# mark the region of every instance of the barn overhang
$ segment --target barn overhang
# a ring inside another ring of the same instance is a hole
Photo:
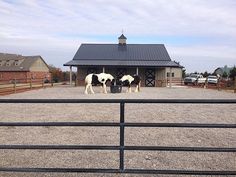
[[[166,60],[160,61],[150,60],[148,61],[135,61],[117,60],[108,60],[110,61],[104,60],[99,60],[101,61],[95,60],[72,60],[63,65],[66,66],[72,66],[77,67],[75,66],[85,67],[89,67],[94,66],[99,67],[167,67],[184,68],[180,64],[174,61],[164,61]]]

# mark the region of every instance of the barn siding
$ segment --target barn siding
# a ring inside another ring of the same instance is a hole
[[[173,84],[177,83],[178,84],[182,82],[182,68],[172,68],[172,73],[174,73],[174,77],[172,77],[172,80]],[[166,75],[166,79],[167,83],[169,79],[167,76],[167,72],[168,74],[170,72],[170,68],[168,67],[167,66],[165,74]]]
[[[38,58],[40,59],[38,59],[34,62],[30,68],[30,71],[37,72],[39,71],[44,72],[49,72],[49,68],[48,67],[42,60],[43,59]]]
[[[165,87],[166,85],[166,77],[165,68],[156,68],[156,75],[155,79],[156,83],[156,87]]]

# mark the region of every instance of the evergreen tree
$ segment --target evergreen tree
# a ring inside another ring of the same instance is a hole
[[[236,67],[234,65],[233,69],[230,70],[229,77],[234,80],[236,76]]]
[[[206,70],[202,75],[204,76],[202,77],[207,77],[211,74],[210,73],[209,74]]]
[[[222,76],[223,78],[227,78],[228,76],[227,72],[224,72]]]

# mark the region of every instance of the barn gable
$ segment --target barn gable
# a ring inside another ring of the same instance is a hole
[[[45,62],[40,56],[35,56],[30,58],[35,58],[34,62],[32,63],[29,69],[31,71],[40,71],[49,72],[49,68],[47,64]]]
[[[21,56],[23,55],[10,54],[0,53],[0,71],[42,71],[49,72],[49,70],[48,66],[42,58],[41,56]]]

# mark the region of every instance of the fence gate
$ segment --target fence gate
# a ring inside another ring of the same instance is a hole
[[[154,104],[236,104],[236,99],[230,100],[218,100],[214,99],[208,100],[170,99],[155,99],[151,100],[135,99],[100,99],[102,100],[94,99],[29,99],[0,99],[0,104],[15,103],[30,103],[34,104],[41,103],[91,103],[116,103],[120,105],[120,122],[0,122],[0,127],[13,126],[35,127],[40,126],[72,127],[76,126],[95,127],[119,127],[120,131],[120,138],[118,146],[104,145],[0,145],[0,149],[25,150],[25,149],[36,150],[48,150],[50,149],[57,150],[112,150],[119,151],[119,168],[114,169],[104,168],[106,169],[96,168],[40,168],[0,167],[0,172],[43,172],[47,173],[51,172],[62,173],[122,173],[145,174],[158,174],[181,175],[217,175],[221,176],[230,175],[236,175],[236,171],[210,171],[188,170],[177,170],[169,169],[165,170],[151,169],[132,169],[125,168],[124,151],[170,151],[193,152],[210,152],[214,153],[219,152],[236,152],[236,147],[225,148],[217,147],[179,147],[157,146],[129,146],[125,145],[125,127],[157,127],[192,128],[202,129],[207,128],[236,129],[236,124],[212,124],[190,123],[143,123],[125,122],[125,104],[147,104],[145,103]]]

